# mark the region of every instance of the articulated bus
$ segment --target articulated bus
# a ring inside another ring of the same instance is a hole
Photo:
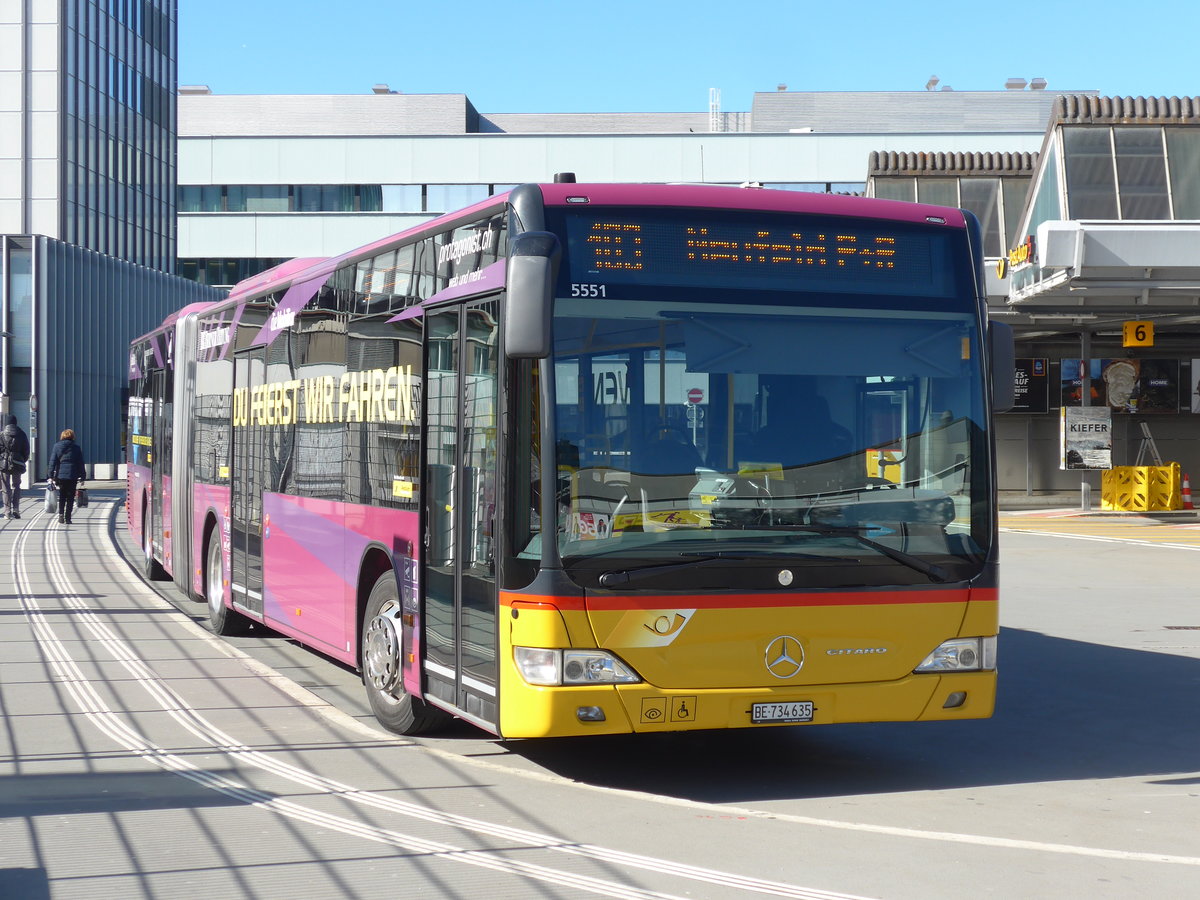
[[[860,198],[717,186],[581,184],[569,177],[523,186],[336,258],[296,260],[237,285],[225,301],[186,308],[130,346],[128,525],[151,577],[166,577],[207,607],[212,630],[228,635],[258,623],[361,671],[372,708],[387,729],[416,734],[457,716],[503,738],[990,716],[996,691],[997,549],[992,411],[1012,401],[1012,331],[987,321],[978,224],[959,209]]]

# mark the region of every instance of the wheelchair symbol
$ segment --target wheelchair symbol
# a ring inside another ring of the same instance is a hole
[[[694,721],[695,715],[697,696],[685,696],[675,698],[671,710],[671,720],[676,722],[687,721]]]

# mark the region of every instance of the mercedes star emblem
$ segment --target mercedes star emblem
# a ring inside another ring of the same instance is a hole
[[[768,644],[765,654],[765,661],[766,667],[771,674],[780,679],[788,679],[798,674],[804,664],[804,652],[799,640],[789,635],[783,635],[774,639]]]

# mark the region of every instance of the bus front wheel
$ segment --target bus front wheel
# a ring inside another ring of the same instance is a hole
[[[224,603],[224,580],[222,550],[219,536],[214,532],[208,543],[206,558],[205,581],[205,594],[207,602],[209,625],[214,633],[224,636],[244,634],[249,630],[250,621]]]
[[[373,713],[384,727],[396,733],[410,735],[425,732],[447,721],[448,715],[406,692],[402,677],[402,644],[400,626],[401,607],[394,574],[389,569],[376,581],[367,600],[363,618],[361,643],[362,677]]]

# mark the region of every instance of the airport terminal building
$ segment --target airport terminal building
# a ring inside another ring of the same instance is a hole
[[[1017,327],[1019,353],[1030,370],[1044,363],[1045,386],[1027,394],[1027,410],[1003,419],[999,433],[1003,484],[1067,487],[1079,474],[1057,470],[1058,408],[1083,404],[1111,409],[1114,465],[1154,464],[1147,435],[1164,461],[1179,461],[1184,473],[1200,474],[1200,241],[1200,98],[1102,98],[1070,95],[1057,100],[1039,152],[1030,195],[1004,265],[1007,290],[992,312]]]

